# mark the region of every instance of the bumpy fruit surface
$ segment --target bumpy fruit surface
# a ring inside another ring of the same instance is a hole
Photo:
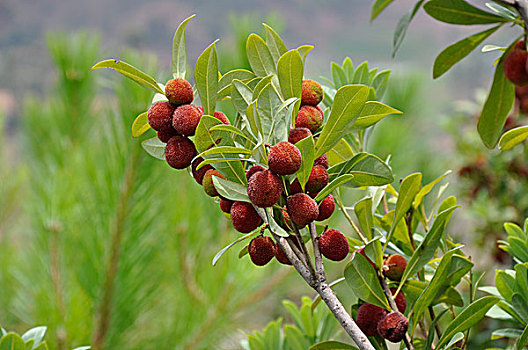
[[[149,109],[147,113],[148,122],[151,127],[156,131],[167,132],[167,133],[174,132],[172,125],[172,116],[174,112],[175,108],[169,102],[165,101],[161,101],[153,104]]]
[[[332,195],[329,195],[319,203],[319,214],[316,220],[318,221],[322,221],[327,219],[330,218],[333,213],[335,209],[335,201]]]
[[[230,125],[230,122],[226,115],[222,112],[218,111],[215,111],[213,117],[214,117],[220,120],[223,124],[228,125]]]
[[[167,143],[173,136],[177,136],[177,134],[175,130],[173,129],[170,131],[157,131],[157,136],[160,141],[164,143]]]
[[[302,90],[301,105],[310,105],[315,106],[321,102],[324,96],[324,92],[321,85],[317,82],[312,80],[303,80],[302,85]]]
[[[287,265],[292,265],[292,264],[289,260],[281,247],[277,243],[276,248],[275,256],[276,258],[280,263]]]
[[[265,170],[265,168],[259,165],[254,165],[246,171],[246,177],[248,181],[249,181],[252,176],[253,175],[258,172]]]
[[[322,125],[323,121],[323,113],[321,109],[313,106],[306,105],[301,107],[297,116],[295,123],[295,128],[308,128],[314,134],[318,128]]]
[[[404,338],[408,328],[408,319],[402,314],[398,312],[391,312],[381,320],[378,324],[377,328],[379,335],[391,342],[396,343],[402,341]]]
[[[387,258],[384,262],[383,268],[383,272],[386,277],[394,281],[400,281],[407,265],[406,259],[402,256],[398,254],[393,254]]]
[[[205,160],[201,157],[199,157],[192,162],[192,173],[193,177],[196,181],[198,184],[202,185],[204,174],[209,170],[214,168],[209,164],[205,165],[199,169],[197,169],[198,165]]]
[[[219,203],[220,209],[223,211],[221,212],[228,213],[229,215],[232,205],[233,205],[233,201],[227,199],[221,198]]]
[[[401,290],[398,294],[394,299],[397,306],[399,312],[404,313],[406,309],[407,304],[406,299],[402,291]],[[392,294],[394,297],[394,295],[397,290],[397,288],[393,287],[394,288],[390,288]]]
[[[239,201],[236,201],[232,204],[230,213],[233,226],[236,230],[242,233],[248,233],[254,230],[260,226],[263,222],[261,218],[255,210],[251,203]]]
[[[299,127],[298,128],[294,128],[290,130],[288,140],[290,143],[294,144],[303,139],[312,135],[311,131],[307,128],[303,128]]]
[[[204,175],[202,183],[205,193],[212,197],[215,197],[219,195],[219,194],[216,189],[213,182],[213,176],[216,176],[225,179],[225,178],[218,170],[214,169],[208,169]]]
[[[299,150],[296,146],[291,143],[286,141],[282,141],[275,145],[270,148],[268,160],[268,164],[270,169],[277,174],[282,175],[288,175],[293,174],[299,170],[301,166],[302,158],[301,154]]]
[[[303,192],[299,181],[300,180],[296,179],[290,184],[290,195]]]
[[[324,154],[314,160],[314,166],[316,165],[320,165],[324,167],[326,169],[330,168],[329,167],[328,159],[326,154]]]
[[[174,129],[178,133],[182,135],[189,136],[194,135],[197,127],[203,114],[197,106],[188,104],[177,107],[174,112],[172,121],[172,125]]]
[[[319,192],[321,190],[328,184],[329,178],[327,170],[321,165],[315,165],[312,169],[309,177],[305,187],[306,191],[313,193]]]
[[[250,201],[257,206],[263,208],[270,207],[279,201],[283,190],[282,182],[279,176],[268,170],[264,170],[256,173],[251,177],[248,183],[247,192]]]
[[[196,156],[197,152],[193,142],[187,138],[182,136],[173,136],[167,143],[165,150],[165,157],[168,164],[172,167],[176,169],[183,169],[191,165],[192,160]]]
[[[348,255],[349,251],[349,246],[348,241],[344,235],[339,231],[335,229],[329,229],[322,234],[319,238],[319,246],[322,254],[327,258],[334,261],[340,261],[344,259]]]
[[[377,306],[367,303],[365,303],[359,307],[356,316],[356,322],[358,326],[366,336],[376,336],[378,333],[377,327],[379,322],[387,316],[387,311]]]
[[[297,226],[303,227],[315,220],[318,216],[319,212],[317,203],[311,197],[306,194],[302,193],[299,193],[292,195],[287,198],[287,209],[291,219]]]
[[[258,266],[263,266],[267,264],[275,255],[275,244],[273,240],[269,237],[260,236],[251,240],[251,241],[248,247],[248,252],[251,259],[254,264]]]
[[[170,103],[176,106],[184,104],[190,104],[193,100],[193,90],[191,84],[187,81],[181,78],[176,78],[168,81],[165,87],[165,94]]]
[[[504,62],[504,72],[506,76],[513,84],[518,85],[524,85],[528,83],[527,62],[528,54],[526,50],[522,49],[515,49],[506,55]]]

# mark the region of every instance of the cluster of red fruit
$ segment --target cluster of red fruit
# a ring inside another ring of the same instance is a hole
[[[402,314],[405,312],[407,304],[406,299],[402,291],[395,296],[394,300],[398,310],[394,310],[390,313],[386,310],[373,304],[365,303],[358,308],[356,316],[356,322],[359,328],[368,336],[374,336],[378,335],[392,342],[396,343],[403,340],[408,328],[408,319]],[[402,256],[398,254],[393,254],[383,261],[382,273],[388,278],[393,281],[399,282],[407,265],[406,259]],[[355,252],[364,255],[375,269],[375,264],[368,258],[363,248]],[[396,293],[397,289],[398,288],[389,288],[393,296]]]
[[[507,78],[514,84],[518,86],[524,85],[528,83],[528,53],[526,49],[525,41],[518,41],[511,52],[507,54],[504,60],[504,72]]]

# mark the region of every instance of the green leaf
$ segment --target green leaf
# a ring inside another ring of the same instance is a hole
[[[217,253],[214,257],[212,261],[212,264],[214,267],[222,255],[226,252],[232,247],[236,244],[240,242],[249,238],[255,234],[255,232],[252,232],[240,237],[225,247]]]
[[[338,187],[345,183],[354,179],[354,175],[346,174],[338,177],[333,180],[322,189],[317,195],[314,199],[317,202],[319,202],[325,198],[330,194]]]
[[[234,106],[238,113],[242,114],[246,114],[247,107],[252,103],[252,96],[253,92],[248,86],[238,79],[233,79],[231,87],[231,94],[232,102]]]
[[[219,124],[214,126],[209,130],[212,131],[225,131],[233,133],[249,141],[253,144],[254,144],[254,140],[246,135],[246,134],[236,127],[231,125]]]
[[[507,21],[507,19],[482,10],[471,5],[463,0],[430,0],[424,6],[424,11],[432,17],[440,21],[447,23],[465,25],[488,24]]]
[[[42,342],[47,330],[47,327],[43,326],[39,326],[41,327],[36,327],[29,330],[25,332],[22,336],[22,340],[26,342],[30,340],[34,340],[33,347],[32,345],[33,348],[37,346],[42,343]]]
[[[273,133],[275,127],[275,123],[281,118],[277,117],[277,112],[281,107],[282,102],[279,94],[272,83],[268,83],[260,92],[257,99],[257,109],[261,127],[261,131],[265,137],[265,142],[274,144],[276,140],[277,135]]]
[[[377,98],[377,99],[381,100],[385,93],[390,75],[391,71],[389,70],[384,70],[384,71],[377,73],[373,81],[372,86],[375,90]]]
[[[362,254],[354,254],[352,261],[346,266],[344,273],[345,278],[349,286],[352,290],[355,296],[367,302],[383,308],[389,310],[390,307],[379,282],[377,274],[372,266]]]
[[[504,338],[511,338],[516,339],[520,337],[522,332],[522,330],[517,329],[506,328],[502,329],[494,330],[491,336],[491,340],[494,340]],[[523,348],[518,348],[521,349]]]
[[[372,6],[371,11],[371,21],[375,19],[389,4],[393,2],[393,0],[375,0],[375,1]]]
[[[180,78],[185,79],[186,75],[187,63],[187,52],[185,30],[187,24],[195,15],[195,13],[181,22],[176,31],[173,38],[172,55],[172,73],[174,78]]]
[[[373,202],[372,197],[367,197],[357,202],[354,206],[354,211],[358,220],[359,224],[368,240],[372,240],[373,236],[372,235],[373,222],[372,207]]]
[[[354,156],[354,152],[349,143],[345,139],[341,139],[332,149],[326,152],[327,157],[330,167],[335,165],[346,161],[350,159]]]
[[[217,98],[219,99],[224,97],[230,94],[231,90],[232,82],[236,79],[244,83],[248,82],[256,77],[254,73],[248,70],[242,69],[237,69],[229,71],[225,74],[219,79],[218,86],[218,94]]]
[[[299,100],[295,105],[292,116],[296,116],[301,102],[300,101],[302,94],[303,66],[302,58],[297,50],[290,50],[280,57],[277,64],[277,71],[280,89],[284,100],[287,100],[291,98],[298,98]]]
[[[512,20],[516,19],[518,16],[513,12],[506,7],[498,3],[486,3],[486,6],[495,12],[499,15],[507,19],[511,19]]]
[[[274,63],[278,61],[280,57],[288,51],[286,46],[283,41],[275,30],[273,30],[270,26],[266,25],[268,24],[262,23],[266,30],[266,43],[274,60]]]
[[[377,156],[367,153],[358,153],[349,160],[336,165],[328,169],[329,181],[332,181],[338,177],[346,174],[350,174],[354,175],[352,185],[356,187],[367,186],[381,186],[390,183],[394,180],[392,172],[389,166]]]
[[[413,205],[414,208],[418,208],[422,202],[424,197],[434,188],[434,186],[444,178],[450,174],[451,174],[451,170],[448,170],[442,175],[431,182],[425,186],[424,185],[416,195],[414,200]]]
[[[159,93],[164,95],[165,93],[161,88],[154,78],[125,62],[117,59],[109,59],[107,60],[101,61],[94,65],[91,69],[94,70],[104,68],[109,68],[114,70],[118,72],[131,79],[140,85],[155,92]]]
[[[366,102],[369,94],[369,87],[362,85],[348,85],[339,89],[335,96],[330,116],[319,137],[316,146],[316,158],[333,148],[345,135],[351,126],[355,121],[358,114],[361,110]]]
[[[207,155],[218,154],[245,154],[250,155],[252,154],[252,150],[250,150],[238,147],[230,146],[217,146],[219,147],[214,147],[203,152],[198,155],[199,157],[203,157]]]
[[[218,65],[216,47],[216,41],[204,50],[197,60],[194,73],[196,88],[200,97],[201,104],[203,108],[204,115],[213,115],[216,109],[216,103],[218,87]]]
[[[527,346],[528,346],[528,326],[526,326],[522,332],[522,333],[518,339],[516,344],[517,348],[518,349],[522,349]]]
[[[230,200],[235,201],[239,201],[250,202],[247,193],[247,189],[244,185],[223,179],[217,176],[213,176],[212,179],[215,187],[221,196]]]
[[[301,153],[302,157],[302,161],[300,169],[296,173],[297,178],[304,192],[305,185],[310,175],[313,165],[315,159],[314,156],[314,143],[313,136],[311,135],[297,142],[296,145]]]
[[[49,349],[46,342],[45,341],[33,349],[34,350],[47,350]],[[73,350],[88,350],[91,348],[88,346],[84,346],[86,347],[80,347]]]
[[[335,88],[338,89],[343,86],[349,83],[353,83],[348,81],[347,75],[342,67],[337,64],[338,63],[332,62],[331,61],[331,66],[332,80],[333,78]],[[355,83],[361,83],[358,81],[352,81]]]
[[[369,68],[368,63],[369,62],[365,61],[356,67],[356,68],[353,79],[352,78],[353,83],[358,84],[368,84],[369,72]]]
[[[148,112],[144,112],[137,116],[132,125],[132,136],[135,138],[139,137],[151,128],[148,122],[147,113]]]
[[[505,62],[501,59],[495,70],[492,86],[483,108],[477,127],[480,137],[487,148],[494,148],[498,141],[507,117],[513,105],[515,98],[515,91],[514,86],[505,76],[503,66]]]
[[[484,45],[481,50],[481,52],[486,53],[486,52],[499,51],[506,51],[507,48],[501,47],[502,46],[492,45]]]
[[[461,40],[451,45],[445,49],[436,57],[433,68],[433,80],[441,76],[445,73],[453,66],[464,58],[470,53],[487,38],[497,30],[501,26],[499,25]]]
[[[452,213],[458,206],[452,206],[439,213],[432,227],[426,235],[424,239],[416,249],[408,262],[402,277],[402,281],[406,281],[409,277],[413,275],[429,262],[429,261],[433,256],[440,243],[441,238],[448,221]]]
[[[0,343],[0,350],[25,350],[25,345],[23,340],[22,339],[18,334],[11,332],[1,338]]]
[[[155,158],[162,160],[165,160],[165,150],[166,144],[160,141],[157,137],[153,137],[142,142],[141,144],[143,148],[147,153]]]
[[[296,50],[299,52],[303,59],[303,64],[308,54],[314,47],[315,46],[309,45],[303,45],[299,47]]]
[[[510,149],[519,144],[528,138],[528,126],[522,126],[510,130],[506,132],[501,136],[498,144],[501,151],[505,151]]]
[[[268,208],[264,209],[260,208],[256,208],[257,211],[265,210],[267,214],[268,224],[270,225],[270,229],[276,234],[279,236],[284,237],[288,237],[289,233],[284,230],[280,225],[278,225],[274,218],[272,214],[272,208]]]
[[[451,340],[456,333],[465,331],[480,321],[484,317],[488,310],[500,300],[498,297],[490,296],[486,296],[473,302],[463,311],[448,325],[437,344],[437,348],[440,348]]]
[[[285,325],[284,330],[286,349],[306,349],[311,345],[299,329],[291,325]]]
[[[353,125],[356,128],[366,128],[376,123],[385,117],[391,114],[402,114],[402,112],[380,102],[374,101],[369,101],[365,103],[365,104],[358,117]]]
[[[357,350],[357,347],[354,346],[347,343],[345,343],[338,341],[329,340],[327,341],[320,342],[318,343],[313,345],[308,349],[311,350]],[[302,348],[298,348],[296,349],[300,349]]]
[[[276,73],[275,64],[272,56],[268,47],[265,42],[261,37],[256,34],[251,34],[248,38],[246,46],[246,50],[249,63],[254,73],[259,76],[266,76]]]
[[[506,301],[511,302],[511,299],[515,291],[515,278],[503,270],[496,270],[495,281],[495,285],[500,294]]]
[[[392,56],[394,57],[396,53],[401,45],[406,34],[408,27],[425,0],[419,0],[414,6],[412,10],[400,18],[394,33],[393,42],[393,47]]]
[[[395,209],[394,217],[391,228],[387,236],[387,242],[389,241],[398,223],[406,214],[409,209],[410,209],[415,197],[421,188],[422,173],[415,173],[409,175],[402,181]]]

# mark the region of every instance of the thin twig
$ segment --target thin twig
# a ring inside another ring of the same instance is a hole
[[[367,240],[361,232],[348,213],[341,200],[339,195],[337,195],[334,197],[338,204],[343,214],[354,230],[363,242],[365,244],[369,243],[368,242]]]
[[[433,322],[435,318],[436,320],[436,316],[432,307],[433,306],[428,306],[429,314],[432,322]],[[434,327],[438,338],[439,340],[441,337],[441,332],[437,323],[436,323]]]
[[[296,237],[301,248],[302,252],[302,256],[304,261],[314,277],[315,275],[315,269],[314,269],[312,261],[305,243],[295,223],[292,222],[292,226],[295,232]]]
[[[318,281],[322,283],[326,282],[326,278],[323,263],[319,246],[319,243],[316,229],[315,222],[311,222],[309,225],[309,229],[311,236],[314,252],[314,257],[316,270],[316,274]]]

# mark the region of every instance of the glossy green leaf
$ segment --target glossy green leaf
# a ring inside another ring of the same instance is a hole
[[[492,296],[487,296],[477,300],[472,303],[453,320],[446,328],[438,342],[437,348],[440,348],[448,343],[456,333],[465,331],[480,321],[491,307],[499,302],[500,298]]]
[[[356,67],[352,81],[355,84],[368,84],[369,73],[369,69],[368,62],[364,61]]]
[[[370,240],[373,238],[372,233],[373,226],[372,203],[372,197],[367,197],[357,202],[354,206],[354,211],[358,220],[359,224],[363,231],[367,239]]]
[[[504,73],[503,60],[501,59],[495,70],[492,86],[483,108],[477,127],[480,137],[487,148],[494,148],[498,141],[507,117],[513,105],[515,97],[514,85],[507,79]]]
[[[165,160],[165,150],[166,144],[160,141],[157,137],[153,137],[142,142],[141,144],[143,148],[147,153],[155,158],[162,160]]]
[[[392,172],[389,166],[377,156],[367,153],[358,153],[347,161],[328,168],[329,180],[332,181],[338,177],[347,174],[351,174],[355,176],[351,184],[356,187],[367,186],[381,186],[390,183],[394,180]]]
[[[333,180],[328,184],[319,192],[315,198],[314,198],[316,202],[319,202],[325,198],[330,194],[337,188],[345,183],[353,180],[354,179],[354,175],[346,174],[338,177]]]
[[[293,110],[293,115],[296,116],[300,105],[300,101],[302,94],[303,66],[302,58],[297,50],[290,50],[282,55],[279,59],[277,65],[277,74],[282,95],[285,100],[292,98],[297,98],[299,99]]]
[[[389,4],[393,2],[393,0],[375,0],[372,6],[371,11],[371,21],[375,19]]]
[[[508,21],[506,19],[475,7],[463,0],[430,0],[424,6],[424,10],[432,17],[438,20],[446,23],[466,25],[489,24]]]
[[[47,330],[47,327],[43,326],[38,326],[40,327],[35,327],[25,332],[22,336],[22,340],[26,342],[30,340],[34,340],[33,346],[31,347],[35,347],[42,343],[43,340]]]
[[[314,47],[315,46],[309,45],[302,45],[296,49],[300,54],[303,59],[303,64],[308,54]]]
[[[331,73],[335,88],[338,89],[343,86],[349,83],[353,83],[348,81],[347,76],[343,68],[336,63],[335,62],[331,62]]]
[[[441,76],[445,73],[453,66],[464,58],[470,53],[487,38],[497,30],[500,26],[500,25],[473,35],[451,45],[445,49],[436,57],[433,68],[433,80]]]
[[[398,198],[396,204],[395,210],[394,217],[391,228],[387,236],[387,240],[390,241],[390,238],[399,221],[404,217],[409,209],[410,209],[415,197],[421,188],[422,173],[415,173],[407,176],[401,183]]]
[[[256,34],[252,34],[247,38],[246,50],[249,63],[254,73],[259,76],[266,76],[276,73],[275,63],[268,47],[265,42],[261,37]]]
[[[503,270],[496,270],[495,279],[495,285],[500,294],[506,301],[511,302],[511,299],[515,291],[515,278]]]
[[[362,85],[348,85],[339,89],[335,95],[332,110],[327,122],[322,131],[318,139],[316,146],[316,157],[318,157],[334,147],[343,137],[355,121],[358,114],[361,110],[366,102],[369,94],[369,87]]]
[[[374,101],[367,101],[364,106],[353,125],[356,128],[366,128],[376,123],[385,117],[391,114],[402,114],[402,112],[380,102]]]
[[[248,86],[238,79],[234,79],[232,82],[231,91],[231,96],[233,104],[238,113],[242,114],[246,114],[247,107],[252,103],[252,96],[253,92]]]
[[[310,342],[306,338],[299,329],[291,325],[284,325],[285,344],[287,349],[306,349],[310,346]]]
[[[282,102],[279,94],[272,83],[268,83],[260,92],[257,99],[257,109],[260,121],[261,131],[265,138],[265,142],[273,144],[278,142],[274,133],[275,125],[280,117],[277,117],[277,112],[281,106]]]
[[[172,53],[172,73],[174,78],[180,78],[185,79],[186,75],[187,63],[187,53],[186,40],[185,29],[187,24],[195,15],[195,13],[181,22],[176,31],[173,38]]]
[[[217,253],[214,257],[212,261],[212,264],[214,267],[222,255],[226,252],[232,247],[238,243],[245,240],[249,238],[255,234],[255,232],[252,232],[240,237],[225,247]]]
[[[273,208],[268,208],[264,209],[260,208],[256,208],[257,211],[261,210],[259,211],[265,210],[267,214],[267,217],[270,228],[273,232],[279,236],[284,237],[288,237],[289,233],[284,230],[275,220],[271,212]]]
[[[279,34],[268,25],[264,23],[263,24],[266,30],[266,43],[274,60],[274,63],[278,61],[280,57],[288,51],[286,46],[283,41],[280,37]]]
[[[528,126],[522,126],[509,130],[503,134],[500,138],[498,146],[501,151],[505,151],[510,149],[526,140],[528,137]]]
[[[254,144],[254,142],[252,138],[251,138],[239,129],[231,125],[219,124],[214,126],[209,130],[214,131],[225,131],[230,132],[247,140]]]
[[[522,349],[527,346],[528,346],[528,326],[526,326],[519,337],[516,344],[517,348],[518,349]]]
[[[514,19],[518,17],[518,15],[513,12],[506,7],[498,3],[486,3],[486,6],[495,12],[500,16],[504,17],[504,18],[513,20]]]
[[[416,195],[414,200],[413,205],[414,208],[418,208],[422,202],[424,197],[433,189],[435,185],[441,181],[444,178],[450,174],[452,174],[451,173],[450,169],[442,175],[420,189],[420,190]]]
[[[148,112],[144,112],[137,116],[132,125],[132,135],[135,139],[136,138],[142,135],[151,128],[148,122],[147,113]]]
[[[389,70],[384,70],[384,71],[377,73],[373,81],[372,86],[375,89],[377,98],[379,100],[381,100],[385,93],[390,75],[391,71]]]
[[[349,143],[345,139],[341,139],[332,149],[326,152],[327,157],[330,167],[335,165],[346,161],[350,159],[354,156],[354,152]]]
[[[237,201],[250,202],[247,193],[247,189],[244,185],[223,179],[217,176],[213,176],[212,178],[215,187],[220,195],[223,197],[233,201]]]
[[[218,64],[216,48],[216,41],[206,48],[198,58],[196,63],[194,72],[196,88],[200,97],[201,104],[203,108],[204,115],[213,115],[216,109],[216,105],[218,86]]]
[[[0,350],[25,350],[25,345],[23,340],[22,339],[18,334],[11,332],[1,338],[0,343]]]
[[[527,304],[528,302],[528,263],[523,263],[525,264],[516,264],[515,267],[515,281],[516,289],[526,302]]]
[[[414,5],[413,9],[400,18],[395,30],[393,40],[393,47],[392,56],[394,57],[396,53],[401,45],[406,34],[408,28],[411,22],[414,18],[416,14],[421,7],[425,0],[420,0]]]
[[[340,341],[327,340],[329,341],[324,341],[313,345],[308,349],[311,350],[357,350],[357,347],[354,346],[347,343],[339,342]]]
[[[390,307],[379,282],[376,272],[372,266],[362,254],[355,254],[352,260],[346,267],[344,273],[345,278],[349,286],[352,290],[355,296],[367,302],[383,308],[389,310]]]
[[[219,99],[231,94],[231,90],[232,82],[236,79],[244,83],[246,83],[250,81],[256,77],[254,73],[248,70],[242,69],[237,69],[229,71],[225,74],[219,79],[218,86],[218,94],[217,98]]]
[[[117,59],[110,59],[101,61],[94,65],[91,69],[94,70],[104,68],[109,68],[114,70],[118,72],[131,79],[142,86],[149,89],[153,91],[164,95],[164,92],[154,78],[125,62]]]
[[[36,347],[32,349],[34,350],[47,350],[49,349],[46,342],[45,341],[43,342]],[[89,345],[88,347],[80,347],[73,350],[88,350],[90,349]]]
[[[315,158],[314,157],[315,148],[314,147],[314,141],[312,135],[311,135],[297,142],[296,145],[300,152],[302,156],[301,168],[297,171],[296,176],[299,181],[302,188],[304,192],[306,182],[307,182],[311,172]]]

